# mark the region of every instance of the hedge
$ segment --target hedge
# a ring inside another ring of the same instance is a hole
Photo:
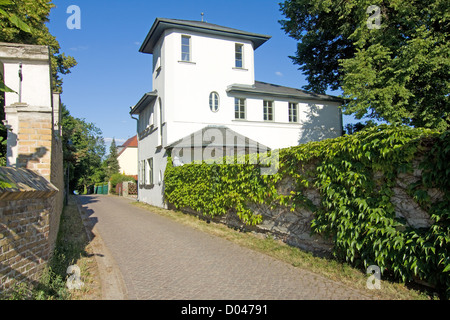
[[[238,160],[233,165],[221,164],[188,164],[181,167],[172,167],[170,159],[165,174],[165,200],[178,208],[189,208],[212,217],[234,210],[242,221],[249,225],[260,223],[263,218],[248,209],[247,204],[251,202],[272,206],[281,205],[289,206],[293,212],[296,207],[306,206],[313,211],[312,232],[334,240],[334,256],[343,261],[347,261],[357,267],[366,268],[370,265],[378,265],[384,274],[406,281],[421,279],[435,286],[448,297],[450,296],[450,260],[449,256],[450,238],[449,226],[450,206],[450,133],[404,126],[379,125],[354,134],[279,150],[279,170],[273,175],[261,175],[258,165]],[[409,186],[409,194],[430,216],[432,223],[429,228],[414,228],[408,225],[404,219],[396,217],[394,206],[391,202],[395,181],[399,173],[413,172],[413,160],[420,159],[421,180]],[[293,177],[298,187],[287,196],[277,193],[277,183],[285,177]],[[316,206],[304,196],[303,189],[316,187],[321,193],[321,204]],[[441,191],[444,197],[432,203],[427,192],[431,187]]]

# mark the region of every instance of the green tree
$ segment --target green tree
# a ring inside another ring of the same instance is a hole
[[[85,119],[74,118],[63,104],[62,106],[63,149],[64,160],[70,177],[69,184],[70,190],[77,190],[81,192],[85,191],[89,185],[99,182],[103,182],[106,176],[102,162],[106,149],[101,130],[92,123],[88,123]]]
[[[106,173],[108,178],[117,173],[119,173],[120,167],[117,157],[118,157],[116,143],[114,137],[113,139],[110,146],[110,152],[108,157],[106,160],[106,168],[107,172]]]
[[[299,41],[296,55],[291,57],[304,73],[309,83],[305,88],[322,94],[328,89],[342,89],[346,102],[343,107],[346,114],[353,114],[358,119],[368,117],[373,119],[422,127],[446,129],[450,126],[450,106],[449,102],[450,82],[450,70],[449,13],[447,0],[350,0],[346,1],[316,0],[290,0],[280,4],[281,11],[287,19],[280,21],[282,27],[288,35]],[[379,8],[379,12],[369,9],[372,5]],[[379,18],[374,25],[374,17]]]

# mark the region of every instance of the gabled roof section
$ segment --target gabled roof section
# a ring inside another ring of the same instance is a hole
[[[247,147],[252,148],[258,148],[264,150],[271,150],[268,147],[260,143],[240,134],[233,130],[232,130],[225,126],[213,125],[209,125],[193,133],[166,146],[166,149],[200,147],[226,147],[235,148],[233,147],[243,148]],[[215,141],[217,132],[220,132],[223,141]],[[192,145],[198,142],[200,142],[200,145]]]
[[[122,149],[121,150],[117,156],[119,157],[126,149],[131,147],[132,148],[137,148],[138,146],[137,134],[127,140],[123,145],[122,145],[118,147]]]
[[[263,96],[268,96],[275,97],[296,99],[313,100],[322,101],[337,102],[342,103],[343,99],[335,96],[322,94],[318,94],[311,92],[294,88],[286,87],[278,85],[266,83],[265,82],[255,81],[255,84],[252,86],[248,85],[234,84],[228,87],[227,92],[234,94],[241,94]]]
[[[157,18],[139,50],[140,52],[144,53],[153,54],[153,50],[155,45],[165,30],[176,28],[184,30],[201,32],[214,35],[229,36],[235,38],[248,40],[252,42],[255,50],[271,38],[270,36],[253,33],[217,25],[205,22],[199,21],[183,20],[173,19]]]
[[[130,114],[133,115],[139,114],[153,101],[158,97],[158,94],[156,90],[151,92],[146,93],[134,107],[131,107]]]
[[[134,136],[130,138],[122,145],[120,146],[124,148],[131,147],[138,147],[137,135]]]

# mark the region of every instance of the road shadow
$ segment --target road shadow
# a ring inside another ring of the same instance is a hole
[[[91,249],[90,257],[95,257],[101,282],[102,299],[107,300],[126,300],[128,296],[128,291],[123,279],[121,272],[116,263],[111,253],[104,243],[96,226],[99,221],[95,214],[94,210],[90,209],[89,205],[93,203],[99,202],[101,198],[106,199],[109,195],[85,195],[73,196],[73,199],[76,201],[78,210],[88,239],[88,244]]]
[[[79,212],[88,237],[91,243],[96,236],[94,230],[95,226],[98,222],[98,218],[93,216],[95,212],[87,206],[90,204],[98,202],[98,195],[88,195],[86,196],[82,195],[78,196],[72,195],[73,199],[77,206]]]

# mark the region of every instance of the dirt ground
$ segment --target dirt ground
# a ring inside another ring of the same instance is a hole
[[[106,247],[92,222],[90,221],[89,216],[76,201],[74,196],[69,203],[76,208],[81,217],[88,239],[89,243],[86,248],[87,256],[77,261],[77,265],[81,268],[81,280],[85,282],[83,288],[79,290],[75,289],[72,293],[73,299],[80,300],[123,300],[127,299],[126,288],[123,281],[122,276],[110,253]]]

